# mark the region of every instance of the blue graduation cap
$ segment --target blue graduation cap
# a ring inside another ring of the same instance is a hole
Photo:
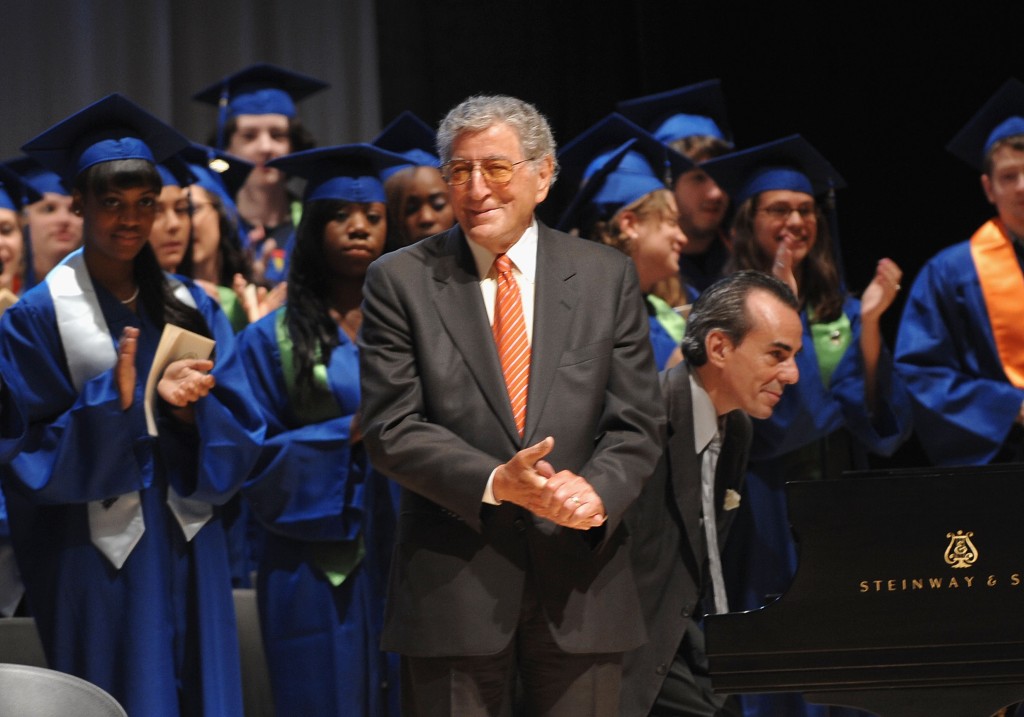
[[[782,189],[801,192],[814,196],[844,187],[846,183],[835,169],[809,142],[798,134],[703,162],[701,167],[738,204],[755,195],[765,191]]]
[[[1014,78],[1009,78],[987,101],[947,145],[947,150],[979,171],[984,171],[985,159],[994,144],[1000,140],[1017,135],[1024,135],[1024,83]]]
[[[26,155],[2,162],[3,164],[20,177],[31,187],[41,195],[49,192],[66,196],[70,195],[69,189],[65,187],[56,173],[49,170],[32,158]]]
[[[295,103],[329,86],[327,82],[268,63],[258,63],[226,76],[193,95],[194,100],[218,107],[217,138],[218,147],[224,147],[223,128],[229,119],[245,114],[257,115],[278,114],[291,118],[296,116],[297,112]]]
[[[8,209],[16,212],[26,205],[40,200],[43,196],[24,179],[5,165],[0,165],[0,208]]]
[[[626,165],[636,171],[646,164],[645,172],[652,174],[660,180],[663,186],[670,184],[679,175],[694,168],[694,164],[680,154],[669,149],[640,127],[620,114],[612,113],[563,146],[557,156],[562,173],[572,185],[578,185],[587,180],[628,140],[635,140],[635,150],[641,158],[638,163],[630,162]]]
[[[438,167],[441,161],[435,152],[436,138],[436,131],[412,112],[406,111],[399,115],[380,132],[370,143],[375,146],[403,156],[408,160],[406,166],[421,166]],[[384,180],[403,167],[395,167],[387,169],[382,176]]]
[[[186,187],[192,184],[196,179],[190,168],[183,158],[179,154],[167,158],[156,166],[164,186],[169,186]]]
[[[733,140],[728,121],[724,96],[719,79],[712,79],[673,90],[622,101],[616,104],[617,111],[643,127],[660,141],[667,144],[680,139],[697,135],[714,137],[731,145]]]
[[[175,130],[122,95],[114,93],[92,104],[63,120],[23,145],[21,149],[39,162],[59,175],[66,186],[73,186],[75,178],[85,169],[103,162],[125,159],[142,159],[156,164],[168,158],[188,145],[188,140]]]
[[[611,115],[575,140],[568,149],[570,162],[585,157],[596,148],[605,146],[611,137],[626,138],[623,142],[609,151],[602,151],[588,163],[583,172],[583,185],[560,219],[558,227],[564,231],[575,227],[584,229],[597,219],[607,219],[621,208],[656,190],[668,188],[671,178],[693,168],[693,163],[682,155],[669,149],[640,128],[617,115]]]
[[[409,164],[405,157],[366,143],[359,143],[307,150],[271,160],[266,166],[279,168],[287,174],[301,177],[307,180],[303,201],[323,199],[334,199],[362,203],[387,201],[381,177],[382,172],[389,168]]]
[[[600,160],[601,164],[586,180],[558,221],[555,228],[566,232],[576,228],[584,232],[598,219],[610,217],[621,207],[657,189],[664,189],[665,185],[633,148],[638,140],[630,139],[611,152],[603,154]],[[630,161],[623,165],[628,156]]]
[[[193,184],[217,195],[227,211],[233,222],[237,222],[238,213],[234,198],[253,168],[253,164],[224,151],[193,142],[178,155],[187,163],[194,178]]]

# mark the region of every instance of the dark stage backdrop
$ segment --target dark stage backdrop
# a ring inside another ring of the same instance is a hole
[[[16,154],[21,144],[66,115],[110,93],[120,91],[196,141],[207,141],[216,121],[216,109],[190,100],[192,94],[226,75],[254,62],[272,62],[326,80],[332,87],[300,103],[300,115],[321,144],[352,142],[374,135],[380,127],[379,80],[375,0],[0,0],[3,66],[3,99],[0,103],[0,159]]]

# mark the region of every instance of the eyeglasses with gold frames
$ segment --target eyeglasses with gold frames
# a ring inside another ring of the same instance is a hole
[[[470,181],[474,171],[478,168],[482,178],[487,182],[494,185],[502,185],[507,184],[512,180],[515,169],[518,165],[531,161],[530,158],[514,162],[504,159],[493,158],[478,160],[452,160],[441,166],[442,174],[449,184],[455,186],[466,184]]]

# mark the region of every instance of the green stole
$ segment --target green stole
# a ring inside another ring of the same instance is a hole
[[[819,370],[824,388],[828,389],[830,385],[832,374],[845,353],[852,340],[852,331],[849,319],[844,312],[835,321],[820,323],[815,323],[810,311],[808,319]]]
[[[677,345],[681,342],[685,333],[686,323],[685,319],[672,307],[665,301],[659,297],[653,294],[646,294],[646,298],[649,304],[654,310],[656,319],[675,342]]]
[[[294,356],[294,346],[287,328],[286,319],[286,307],[278,310],[275,319],[275,333],[289,405],[295,418],[303,425],[321,422],[342,416],[341,409],[330,387],[327,368],[322,361],[319,348],[313,370],[313,387],[297,382],[297,371]],[[322,571],[334,587],[339,587],[358,565],[365,555],[365,542],[361,533],[356,541],[317,541],[306,544],[310,563]]]

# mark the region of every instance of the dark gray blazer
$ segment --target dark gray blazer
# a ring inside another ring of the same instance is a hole
[[[524,441],[518,437],[470,250],[458,226],[372,263],[364,287],[364,319],[361,338],[362,426],[373,466],[403,486],[382,647],[413,656],[489,655],[506,647],[516,629],[525,582],[532,579],[557,644],[568,652],[620,652],[636,646],[644,639],[638,596],[629,566],[627,536],[620,520],[656,467],[665,420],[648,336],[648,321],[632,263],[617,251],[539,226],[530,384]],[[600,495],[609,514],[606,525],[591,531],[565,530],[512,504],[482,505],[487,478],[495,467],[549,434],[556,439],[549,460],[556,470],[567,469],[585,477]]]
[[[640,592],[649,642],[625,655],[621,714],[625,717],[648,716],[703,592],[702,569],[707,555],[701,522],[701,460],[695,448],[691,395],[688,366],[682,363],[660,374],[668,421],[666,448],[654,475],[624,519],[631,534],[631,550],[634,572]],[[740,410],[727,414],[725,437],[716,470],[715,488],[716,521],[720,550],[723,546],[736,511],[723,511],[726,489],[741,491],[748,457],[752,431],[750,418]]]

